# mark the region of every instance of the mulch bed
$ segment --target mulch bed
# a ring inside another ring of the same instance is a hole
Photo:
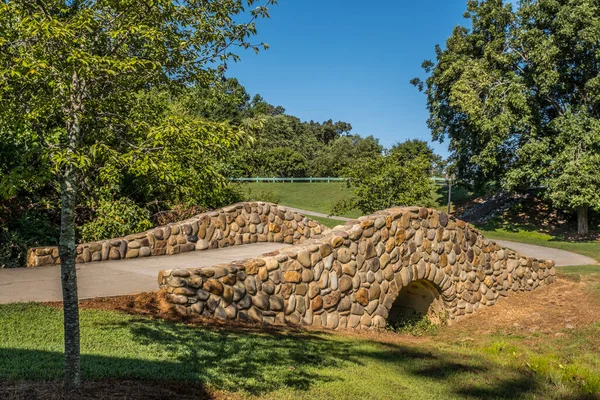
[[[209,391],[201,384],[190,382],[163,382],[120,380],[105,380],[101,381],[85,381],[80,391],[65,393],[62,383],[52,382],[0,382],[0,398],[11,400],[27,400],[42,399],[46,400],[71,399],[88,399],[92,400],[109,399],[143,399],[147,400],[164,399],[173,399],[184,400],[189,399],[206,400],[210,399],[215,400],[235,399],[232,394],[218,391]]]

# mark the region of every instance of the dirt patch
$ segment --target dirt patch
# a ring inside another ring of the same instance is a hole
[[[539,288],[531,292],[524,292],[513,294],[507,298],[503,299],[494,306],[478,310],[475,314],[462,319],[454,325],[443,330],[451,335],[461,331],[467,331],[473,334],[486,334],[499,332],[556,334],[567,330],[586,327],[600,320],[600,308],[597,298],[589,292],[587,282],[575,282],[560,278],[554,284]]]
[[[200,400],[209,399],[215,400],[236,399],[240,398],[230,393],[208,390],[201,384],[189,382],[164,382],[117,380],[106,380],[104,381],[85,381],[81,389],[75,392],[65,393],[62,383],[50,382],[0,382],[0,398],[11,400],[20,400],[43,399],[47,400],[70,399],[132,399],[142,399],[147,400],[176,398],[181,399],[196,399]]]

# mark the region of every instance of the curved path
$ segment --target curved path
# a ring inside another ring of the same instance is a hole
[[[183,253],[176,255],[90,263],[77,265],[79,295],[80,299],[131,294],[147,291],[153,291],[158,289],[157,277],[159,271],[168,268],[195,268],[211,266],[254,257],[286,247],[284,243],[257,243],[218,249]],[[60,273],[60,265],[35,268],[0,269],[0,304],[36,301],[34,302],[62,301],[62,296]]]
[[[548,247],[534,245],[501,240],[491,239],[501,246],[509,248],[527,256],[540,259],[553,259],[557,266],[598,265],[597,261],[589,257],[566,251]]]
[[[330,215],[323,213],[296,208],[284,205],[286,208],[294,212],[302,214],[308,216],[315,216],[323,218],[327,218],[335,220],[339,220],[341,225],[345,222],[353,220],[352,218],[337,216]]]

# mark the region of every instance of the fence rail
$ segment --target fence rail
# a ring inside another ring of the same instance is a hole
[[[244,178],[228,178],[232,181],[243,182],[253,182],[257,183],[262,182],[292,182],[307,182],[311,183],[316,182],[325,182],[329,183],[334,182],[343,182],[347,180],[347,178],[331,177],[248,177]],[[435,177],[431,177],[432,181],[434,181],[434,184],[442,186],[447,184],[447,180],[445,178]]]

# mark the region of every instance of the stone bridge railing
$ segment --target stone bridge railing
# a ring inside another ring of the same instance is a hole
[[[380,328],[412,314],[429,314],[432,319],[453,321],[482,307],[489,306],[513,292],[528,291],[553,282],[555,278],[554,261],[524,257],[485,238],[471,226],[437,211],[423,208],[394,208],[353,221],[315,238],[312,230],[309,238],[301,244],[283,249],[277,254],[209,268],[167,270],[161,271],[158,278],[159,285],[167,292],[167,299],[182,313],[194,313],[209,317],[258,321],[265,323],[286,323],[321,326],[332,328]]]
[[[77,263],[135,258],[166,255],[259,242],[278,242],[290,244],[296,244],[307,238],[321,234],[326,227],[284,207],[266,203],[239,203],[228,207],[202,214],[187,220],[152,229],[145,232],[124,237],[77,245]],[[32,267],[59,264],[58,247],[39,247],[30,249],[27,256],[27,266]]]

